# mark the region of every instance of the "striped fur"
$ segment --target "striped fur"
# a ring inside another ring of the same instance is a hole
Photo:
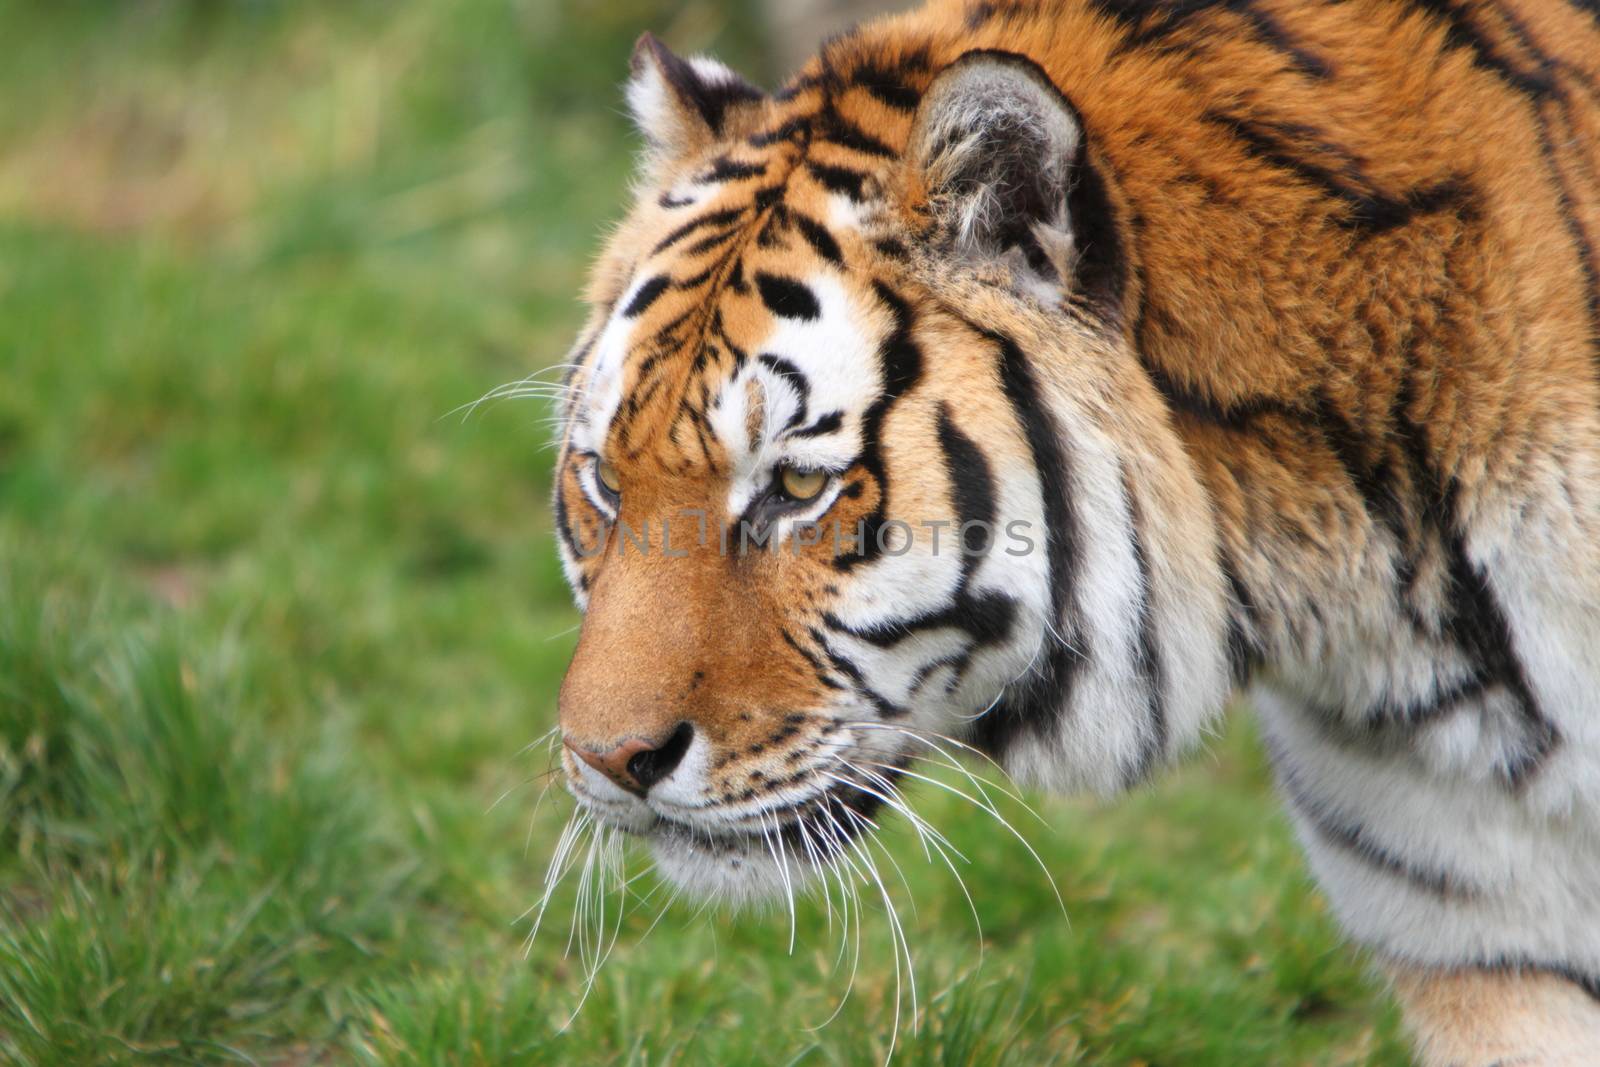
[[[852,767],[909,768],[936,734],[972,742],[1036,785],[1116,792],[1192,746],[1240,687],[1254,695],[1279,783],[1319,879],[1350,934],[1399,968],[1424,1049],[1447,1049],[1424,975],[1535,975],[1600,991],[1600,256],[1600,14],[1580,0],[998,1],[931,5],[834,40],[776,95],[762,94],[719,65],[641,41],[628,97],[649,144],[635,204],[597,266],[570,387],[555,503],[565,565],[587,617],[560,703],[568,747],[597,749],[694,725],[685,761],[642,800],[567,758],[573,790],[607,820],[653,838],[667,876],[705,891],[758,896],[784,874],[759,846],[764,827],[840,850],[880,805]],[[774,474],[785,467],[829,475],[815,501],[784,500]],[[1600,1011],[1562,1010],[1561,1040],[1600,1048]],[[741,528],[776,538],[782,551],[728,551]],[[810,521],[865,537],[807,544]],[[618,471],[619,495],[599,484],[600,457]]]

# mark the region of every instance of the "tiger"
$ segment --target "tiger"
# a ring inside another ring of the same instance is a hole
[[[770,94],[709,56],[679,57],[648,33],[636,44],[625,93],[642,145],[630,204],[594,267],[560,402],[553,521],[582,626],[557,698],[562,775],[582,813],[645,842],[664,880],[683,893],[735,903],[764,900],[848,857],[946,739],[991,758],[1028,788],[1115,796],[1196,748],[1238,696],[1252,709],[1278,792],[1331,913],[1392,989],[1422,1064],[1600,1063],[1600,9],[1588,0],[935,0],[838,35]]]

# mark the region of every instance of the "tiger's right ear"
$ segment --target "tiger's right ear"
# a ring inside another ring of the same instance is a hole
[[[925,194],[938,239],[958,261],[1007,263],[1015,283],[1051,302],[1072,285],[1078,273],[1079,230],[1085,220],[1073,217],[1073,193],[1084,177],[1084,136],[1076,111],[1034,61],[1015,54],[982,50],[965,54],[940,72],[924,95],[914,123],[908,154]]]
[[[626,89],[627,101],[636,125],[647,142],[645,173],[655,172],[730,135],[767,96],[721,62],[701,55],[683,59],[670,51],[648,31],[639,37],[631,58],[631,76]]]

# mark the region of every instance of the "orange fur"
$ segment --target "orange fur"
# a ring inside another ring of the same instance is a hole
[[[701,96],[672,101],[671,58],[647,41],[636,64],[664,64],[646,105],[670,111],[671,142],[655,146],[636,203],[595,270],[574,395],[598,393],[604,374],[593,351],[619,329],[620,406],[600,443],[563,451],[557,505],[566,536],[610,547],[570,566],[589,613],[560,704],[568,745],[597,750],[693,723],[716,752],[708,789],[723,801],[758,795],[839,727],[818,710],[846,685],[817,633],[855,580],[826,544],[745,557],[705,551],[670,558],[656,531],[648,553],[620,546],[585,487],[585,465],[602,452],[621,474],[618,519],[638,529],[692,507],[723,528],[739,461],[708,427],[718,389],[755,360],[775,321],[760,275],[838,275],[853,324],[878,347],[898,335],[921,354],[915,380],[885,415],[880,458],[844,470],[830,520],[847,528],[872,515],[952,515],[961,492],[935,457],[965,434],[999,467],[1033,463],[1001,338],[1025,352],[1038,378],[1037,406],[1073,411],[1076,439],[1116,453],[1141,564],[1147,609],[1159,617],[1187,597],[1229,643],[1237,682],[1267,663],[1315,664],[1407,620],[1443,648],[1456,639],[1450,598],[1463,595],[1464,532],[1486,525],[1575,547],[1600,543],[1600,16],[1566,0],[1254,1],[1247,4],[936,2],[833,41],[775,98],[736,93],[696,118]],[[1044,252],[1064,275],[1081,255],[1116,263],[1103,294],[1066,281],[1055,308],[1017,299],[1021,259],[958,263],[944,239],[951,188],[921,155],[918,102],[961,57],[984,51],[1020,55],[1042,69],[1081,122],[1088,168],[1103,178],[1104,226]],[[1599,1033],[1575,987],[1555,977],[1508,976],[1417,961],[1399,966],[1397,984],[1430,1063],[1519,1054],[1546,1015],[1570,1045]],[[1136,779],[1172,750],[1160,732],[1148,757],[1104,772],[1112,787]],[[671,280],[645,307],[618,327],[618,305],[652,275]],[[1574,549],[1572,582],[1600,589],[1600,555]],[[743,432],[755,439],[773,402],[751,383]],[[1567,1063],[1559,1041],[1528,1062]],[[679,190],[704,198],[684,210]]]

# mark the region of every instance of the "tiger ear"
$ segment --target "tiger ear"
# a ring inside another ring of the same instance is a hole
[[[967,53],[939,73],[921,100],[909,143],[909,159],[926,194],[938,238],[950,253],[963,260],[1005,263],[1015,281],[1049,301],[1057,300],[1073,278],[1078,257],[1069,200],[1083,157],[1083,132],[1074,108],[1037,64],[1011,53],[981,51]]]
[[[648,31],[638,38],[631,58],[631,74],[625,93],[635,123],[647,143],[645,170],[660,169],[727,136],[734,125],[766,98],[764,93],[719,61],[702,56],[679,58]]]

